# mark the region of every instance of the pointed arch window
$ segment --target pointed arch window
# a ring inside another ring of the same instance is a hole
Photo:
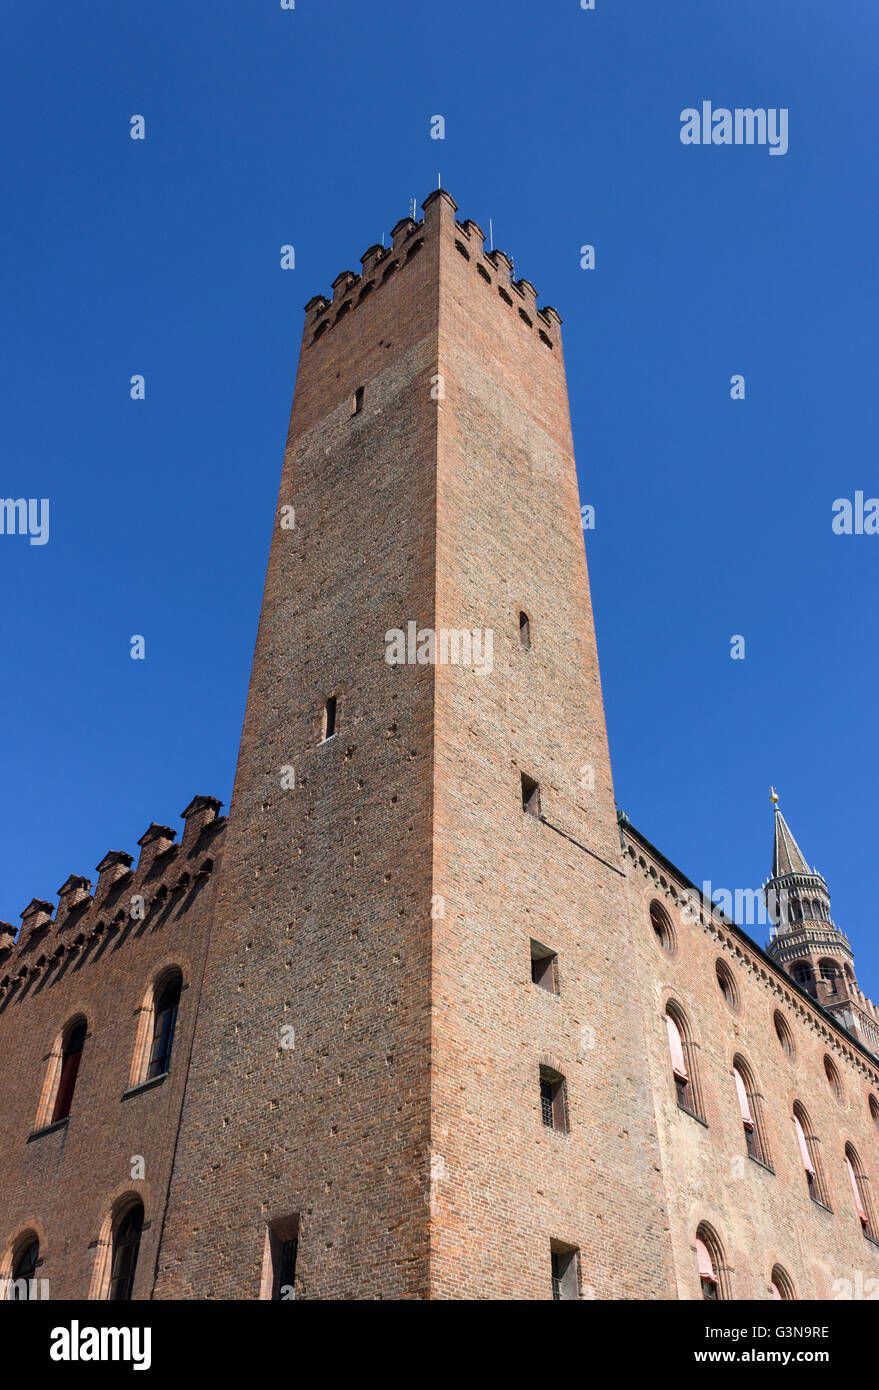
[[[814,1201],[830,1209],[830,1203],[818,1152],[818,1142],[813,1133],[811,1123],[806,1112],[798,1103],[794,1108],[793,1118],[796,1135],[810,1196]]]
[[[851,1144],[847,1144],[845,1150],[845,1162],[851,1187],[855,1208],[864,1234],[872,1240],[877,1240],[868,1185],[859,1157]]]
[[[141,1202],[136,1202],[125,1211],[116,1228],[113,1239],[111,1275],[107,1297],[109,1301],[129,1301],[132,1295],[144,1218],[144,1210]]]
[[[792,1281],[784,1268],[778,1264],[772,1267],[769,1289],[772,1300],[787,1301],[796,1301],[796,1295]]]
[[[761,1104],[751,1072],[742,1059],[737,1057],[733,1064],[733,1076],[748,1155],[757,1162],[770,1166],[764,1128],[762,1121]]]
[[[701,1098],[695,1055],[695,1048],[688,1025],[681,1011],[676,1005],[669,1003],[666,1008],[665,1017],[669,1053],[677,1103],[680,1108],[704,1122],[702,1111]]]
[[[728,1274],[721,1244],[714,1230],[704,1222],[697,1228],[695,1245],[696,1251],[696,1263],[702,1298],[709,1301],[720,1301],[728,1296]]]

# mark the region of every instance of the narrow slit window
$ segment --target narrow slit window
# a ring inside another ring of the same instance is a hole
[[[531,646],[530,621],[529,615],[523,610],[519,614],[519,633],[520,645],[526,650],[530,650]]]
[[[553,1301],[564,1301],[579,1300],[579,1253],[576,1248],[557,1246],[552,1246],[551,1251],[551,1280]]]
[[[325,741],[333,736],[336,732],[337,710],[337,696],[330,696],[326,702],[324,710],[324,717],[323,740]]]
[[[359,386],[355,391],[352,400],[352,407],[351,414],[355,415],[361,412],[364,404],[365,390],[365,386]]]
[[[544,1127],[553,1129],[562,1133],[568,1132],[565,1078],[549,1067],[541,1066],[539,1076],[541,1111],[541,1117]]]

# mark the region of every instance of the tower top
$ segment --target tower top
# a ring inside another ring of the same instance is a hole
[[[777,794],[772,788],[772,798],[774,805],[774,838],[772,872],[772,879],[795,873],[810,875],[814,872],[807,863],[779,808]]]

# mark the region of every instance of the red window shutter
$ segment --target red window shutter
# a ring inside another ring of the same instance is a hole
[[[737,1068],[733,1068],[733,1073],[737,1091],[742,1122],[747,1129],[754,1130],[756,1126],[750,1107],[749,1100],[743,1078]]]
[[[715,1283],[717,1277],[714,1270],[710,1252],[702,1240],[697,1238],[696,1242],[697,1262],[698,1272],[701,1278],[711,1279]]]
[[[809,1174],[815,1176],[815,1169],[811,1159],[809,1149],[803,1129],[799,1120],[795,1115],[794,1122],[804,1167]]]
[[[666,1014],[667,1033],[674,1074],[684,1080],[689,1080],[688,1073],[684,1057],[682,1040],[678,1027],[670,1016]]]
[[[850,1179],[856,1207],[859,1217],[865,1226],[868,1220],[861,1195],[859,1183],[850,1159],[846,1156],[846,1164]]]

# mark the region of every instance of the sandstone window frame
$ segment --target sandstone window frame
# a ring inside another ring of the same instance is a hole
[[[88,1019],[84,1013],[80,1012],[71,1016],[58,1033],[49,1055],[35,1121],[34,1133],[64,1122],[69,1119],[84,1049],[89,1037]],[[70,1049],[77,1045],[76,1034],[84,1029],[76,1061],[67,1061],[67,1072],[65,1077],[65,1060],[75,1055]],[[62,1079],[67,1095],[62,1093]]]
[[[179,1021],[179,1010],[183,994],[187,987],[187,973],[179,962],[173,961],[167,963],[156,973],[148,986],[139,1009],[137,1030],[129,1077],[129,1092],[139,1087],[158,1082],[168,1075],[168,1070],[150,1075],[156,1033],[157,1007],[163,996],[176,979],[181,983],[174,1020],[170,1045],[166,1050],[169,1062],[172,1055]]]
[[[96,1252],[88,1298],[92,1301],[128,1301],[120,1296],[124,1291],[133,1292],[144,1233],[149,1229],[144,1196],[141,1192],[129,1189],[114,1201],[104,1217],[98,1238],[95,1242]],[[130,1238],[122,1248],[119,1236],[125,1237],[124,1227],[129,1214],[139,1209],[140,1218],[135,1240]],[[120,1268],[121,1258],[127,1258],[129,1263],[127,1271]]]
[[[39,1232],[31,1225],[22,1230],[14,1237],[0,1266],[0,1294],[4,1301],[30,1301],[30,1282],[37,1277],[37,1272],[43,1261],[42,1243]],[[23,1297],[19,1297],[19,1281],[27,1281]]]

